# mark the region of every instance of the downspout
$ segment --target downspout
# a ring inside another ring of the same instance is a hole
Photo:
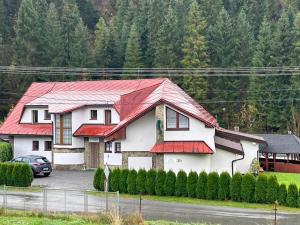
[[[239,158],[232,161],[232,177],[234,174],[234,163],[238,161],[243,160],[245,156],[244,151],[243,152],[242,158]],[[243,147],[242,146],[242,148],[243,148]]]

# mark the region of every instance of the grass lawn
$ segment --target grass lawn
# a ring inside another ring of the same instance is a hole
[[[285,184],[288,186],[290,184],[296,184],[300,189],[300,174],[292,173],[287,173],[271,172],[266,172],[267,177],[268,176],[272,175],[276,175],[279,183],[280,184],[284,183]]]

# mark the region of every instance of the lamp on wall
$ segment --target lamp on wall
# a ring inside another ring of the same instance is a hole
[[[157,131],[158,130],[161,135],[162,133],[162,121],[159,119],[157,119],[156,126]]]

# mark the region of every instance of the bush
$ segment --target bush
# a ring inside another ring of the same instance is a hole
[[[204,171],[202,171],[199,175],[197,184],[196,191],[197,198],[204,199],[208,198],[207,197],[207,173]]]
[[[17,179],[19,183],[16,185],[22,187],[27,187],[31,186],[31,184],[33,180],[33,172],[30,165],[23,163],[25,164],[21,164],[20,168],[19,166],[20,171],[18,172]]]
[[[211,200],[215,200],[218,199],[218,192],[219,180],[219,176],[217,172],[212,172],[210,173],[209,173],[207,181],[207,199]]]
[[[155,170],[154,169],[150,169],[147,173],[146,180],[146,190],[147,194],[152,195],[156,194],[155,193],[155,183],[157,174]]]
[[[7,163],[6,166],[7,164],[6,169],[6,185],[9,186],[14,186],[13,174],[14,166],[15,168],[15,163]]]
[[[11,144],[10,144],[6,142],[0,142],[0,162],[4,162],[9,161],[12,159],[12,149]]]
[[[176,181],[175,186],[175,195],[178,196],[186,196],[187,194],[187,177],[186,173],[182,170],[178,172]]]
[[[287,206],[292,207],[297,207],[298,203],[297,205],[298,195],[298,190],[296,185],[294,184],[290,184],[288,188],[287,199]]]
[[[100,185],[102,175],[104,172],[105,171],[101,168],[98,168],[95,173],[93,183],[94,188],[99,191],[103,191],[101,189],[101,183]]]
[[[14,167],[13,166],[12,175],[11,173],[12,178],[11,178],[13,181],[13,185],[10,186],[14,186],[21,187],[22,182],[23,184],[22,178],[22,173],[20,177],[20,173],[22,164],[20,163],[16,163]]]
[[[237,172],[239,173],[235,173],[232,178],[231,183],[230,189],[231,193],[231,199],[234,201],[241,201],[241,190],[242,178],[243,178],[241,174],[241,173]]]
[[[176,174],[171,170],[166,174],[166,177],[164,185],[164,191],[165,195],[169,196],[173,196],[175,193]]]
[[[274,175],[273,175],[268,178],[267,193],[267,202],[270,203],[275,203],[275,202],[278,198],[278,193],[279,185],[277,179],[278,178]]]
[[[6,183],[6,172],[7,164],[3,163],[0,163],[0,185],[5,185]]]
[[[255,182],[256,184],[255,178],[252,174],[248,173],[247,174],[243,176],[242,180],[241,189],[241,197],[242,201],[252,203],[250,202],[254,202],[255,198]]]
[[[115,192],[119,191],[119,184],[120,174],[120,170],[121,169],[117,168],[113,170],[112,171],[110,177],[111,175],[111,182],[110,187],[111,191]]]
[[[136,182],[136,189],[137,193],[141,194],[145,194],[146,192],[145,185],[146,187],[146,178],[147,174],[146,170],[142,169],[141,168],[138,172]]]
[[[286,205],[287,197],[287,189],[285,184],[281,184],[279,188],[278,197],[278,203],[281,205]]]
[[[196,196],[196,190],[197,186],[198,176],[196,172],[191,171],[188,176],[187,181],[187,192],[189,197],[195,198]]]
[[[119,189],[121,193],[127,193],[127,182],[129,170],[127,169],[122,169],[120,173],[119,184]]]
[[[257,179],[255,191],[255,199],[257,203],[267,203],[267,188],[266,188],[268,184],[268,179],[266,175],[264,174],[260,174]]]
[[[157,173],[155,185],[155,191],[156,195],[161,196],[165,195],[164,194],[164,185],[166,177],[166,175],[165,171],[161,170],[160,169]]]
[[[136,186],[137,172],[134,170],[130,170],[128,176],[127,182],[128,186],[128,193],[131,194],[135,194],[137,193]]]
[[[218,196],[220,200],[229,200],[230,198],[230,189],[231,177],[229,173],[227,172],[222,172],[219,179],[219,185]]]
[[[105,187],[105,183],[106,179],[105,174],[103,169],[103,172],[100,178],[99,186],[99,190],[102,191],[104,191]]]

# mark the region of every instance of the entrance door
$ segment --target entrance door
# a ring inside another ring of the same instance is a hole
[[[93,168],[98,168],[100,163],[99,164],[100,160],[99,147],[100,147],[99,143],[90,143],[91,147],[90,162],[90,167]]]

